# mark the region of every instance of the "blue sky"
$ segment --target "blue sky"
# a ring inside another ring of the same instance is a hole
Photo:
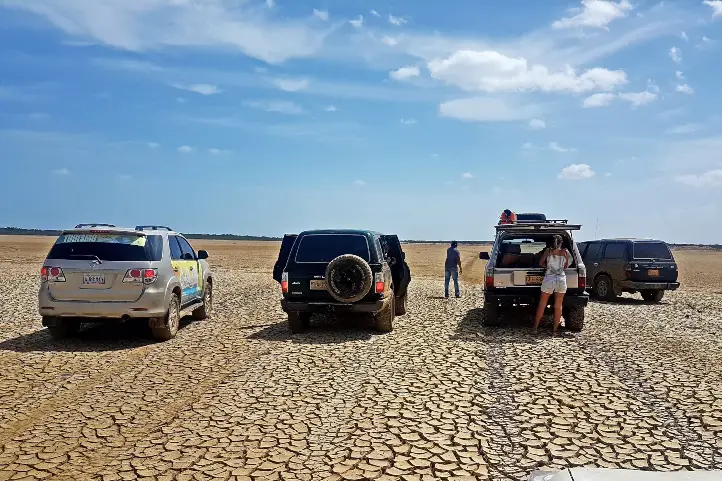
[[[0,160],[5,178],[0,194],[0,225],[58,228],[91,221],[128,225],[154,223],[169,224],[181,231],[273,235],[320,227],[366,227],[417,239],[490,239],[500,210],[539,211],[585,224],[580,237],[609,236],[657,237],[673,242],[722,242],[722,0],[655,1],[403,0],[0,0]]]

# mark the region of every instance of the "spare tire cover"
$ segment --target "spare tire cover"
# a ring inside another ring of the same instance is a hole
[[[338,257],[332,260],[327,267],[325,274],[327,289],[331,296],[340,302],[349,303],[357,302],[365,297],[371,288],[373,281],[373,276],[370,265],[362,258],[356,255],[347,254]]]

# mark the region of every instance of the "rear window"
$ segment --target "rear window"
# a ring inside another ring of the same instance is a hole
[[[671,252],[666,244],[661,242],[653,243],[655,242],[646,242],[642,243],[634,243],[633,248],[634,259],[660,259],[671,260],[672,256]]]
[[[48,254],[48,259],[65,260],[91,260],[98,259],[102,261],[158,261],[162,259],[162,236],[156,235],[140,236],[132,234],[63,234],[57,240]]]
[[[319,263],[324,262],[329,262],[339,256],[346,254],[352,254],[360,257],[367,261],[370,261],[370,255],[368,243],[366,237],[362,235],[348,234],[310,234],[301,238],[294,261],[302,263],[315,262]]]

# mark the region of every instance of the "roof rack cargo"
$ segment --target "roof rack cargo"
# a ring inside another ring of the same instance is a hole
[[[546,215],[542,213],[519,213],[515,216],[517,216],[517,222],[546,222],[547,220]]]
[[[82,224],[78,224],[74,227],[77,229],[83,228],[106,227],[116,227],[116,226],[112,224],[98,223],[80,223]]]
[[[161,230],[172,231],[174,230],[169,227],[160,225],[139,225],[134,228],[139,231],[150,230]]]
[[[497,231],[506,230],[517,230],[533,228],[537,230],[550,230],[554,229],[571,230],[581,230],[581,224],[569,224],[567,219],[548,219],[544,221],[534,221],[518,222],[507,224],[495,225]]]

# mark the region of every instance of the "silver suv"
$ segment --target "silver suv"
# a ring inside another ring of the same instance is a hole
[[[39,309],[43,324],[55,339],[77,334],[81,323],[113,319],[147,319],[154,337],[159,340],[168,340],[176,337],[181,317],[192,314],[194,318],[203,319],[211,316],[213,276],[207,261],[208,253],[200,249],[197,254],[182,235],[165,226],[138,226],[134,228],[122,228],[109,224],[81,224],[72,229],[63,231],[49,252],[41,270],[39,294]]]

